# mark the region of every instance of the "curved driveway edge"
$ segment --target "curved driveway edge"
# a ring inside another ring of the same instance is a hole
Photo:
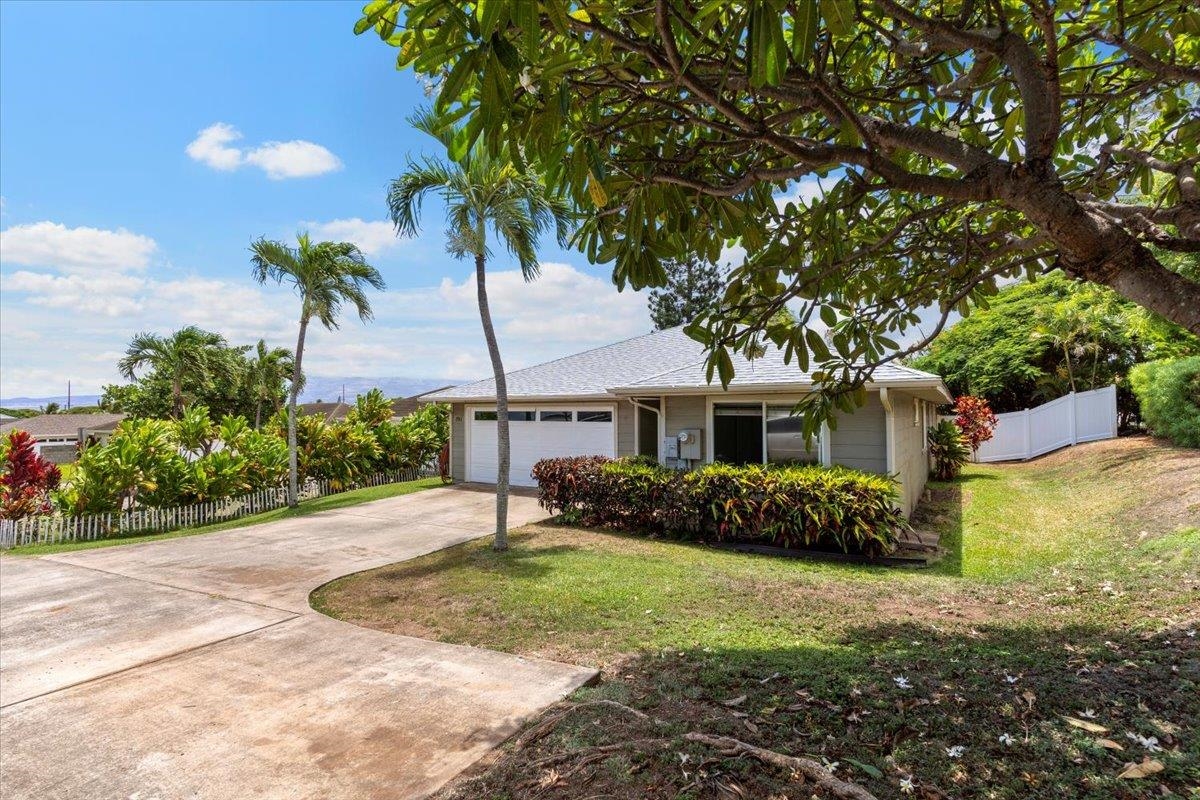
[[[324,617],[308,607],[309,592],[335,577],[410,558],[488,534],[494,512],[492,494],[452,486],[334,511],[226,532],[31,559],[0,557],[0,794],[7,798],[408,798],[425,797],[517,730],[525,720],[593,678],[595,670],[378,632]],[[544,516],[530,497],[512,497],[509,521],[514,527]]]

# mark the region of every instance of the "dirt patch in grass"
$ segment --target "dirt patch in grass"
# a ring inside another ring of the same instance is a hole
[[[444,798],[822,798],[834,796],[798,773],[688,737],[689,732],[728,737],[790,756],[804,756],[878,797],[945,798],[1199,798],[1200,789],[1200,513],[1195,513],[1200,456],[1140,438],[1088,445],[1027,464],[970,466],[961,481],[933,486],[921,523],[936,526],[948,553],[929,570],[891,569],[777,559],[549,524],[522,528],[505,555],[478,542],[333,583],[313,599],[318,607],[344,619],[379,629],[603,667],[602,682],[548,712],[479,770],[446,790]],[[1143,778],[1118,778],[1130,764],[1162,768]]]

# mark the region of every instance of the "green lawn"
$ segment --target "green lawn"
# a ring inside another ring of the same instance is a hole
[[[442,485],[440,479],[435,477],[360,489],[303,501],[294,509],[285,507],[233,520],[198,527],[181,529],[159,534],[118,536],[95,540],[23,546],[6,551],[20,555],[42,555],[160,540],[210,533],[317,513],[386,498],[399,496]]]
[[[340,618],[380,629],[603,667],[603,683],[574,699],[611,698],[640,708],[659,724],[597,706],[572,715],[534,745],[507,752],[479,782],[461,788],[462,797],[810,797],[790,776],[744,759],[730,758],[680,738],[688,730],[727,735],[782,752],[839,762],[838,774],[884,797],[896,797],[904,779],[927,797],[1200,797],[1200,747],[1200,455],[1134,439],[1079,447],[1027,465],[974,466],[956,483],[937,486],[918,524],[940,528],[948,554],[931,569],[911,570],[783,560],[554,525],[533,525],[515,534],[511,552],[496,555],[482,541],[344,579],[319,590],[313,606]],[[1126,764],[1148,757],[1163,766],[1152,778],[1118,779]],[[1104,734],[1072,726],[1062,716],[1084,717]]]

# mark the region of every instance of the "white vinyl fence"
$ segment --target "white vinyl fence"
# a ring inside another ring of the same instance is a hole
[[[1100,389],[1069,394],[1026,411],[997,414],[999,421],[993,432],[993,438],[980,446],[975,461],[984,462],[1029,459],[1067,446],[1085,442],[1115,438],[1117,434],[1116,386],[1110,385]]]
[[[283,507],[287,501],[286,487],[274,487],[238,497],[184,506],[164,508],[142,508],[128,511],[75,516],[52,515],[27,517],[14,520],[0,520],[0,549],[14,546],[88,540],[126,535],[157,533],[230,520]],[[329,480],[310,480],[299,488],[299,500],[306,500],[357,489],[413,480],[438,475],[438,469],[434,466],[374,474],[354,485],[335,488]]]

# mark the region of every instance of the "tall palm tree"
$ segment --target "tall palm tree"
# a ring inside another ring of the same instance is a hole
[[[261,424],[262,410],[264,404],[269,403],[274,413],[281,409],[281,397],[283,384],[294,377],[294,357],[291,351],[284,347],[269,348],[264,340],[260,339],[255,348],[255,354],[250,362],[247,376],[250,390],[255,402],[255,412],[254,427],[259,428]],[[300,379],[301,391],[303,387],[303,375]]]
[[[295,249],[281,242],[260,239],[251,245],[253,276],[261,284],[270,279],[280,284],[291,284],[301,299],[298,339],[294,355],[288,401],[289,507],[297,504],[298,482],[296,436],[296,403],[302,384],[302,361],[307,328],[314,319],[328,330],[339,328],[338,316],[344,304],[352,305],[363,323],[370,320],[373,314],[366,292],[367,286],[383,291],[385,283],[379,272],[367,262],[358,247],[352,243],[326,242],[313,243],[307,233],[300,233]]]
[[[228,345],[224,337],[219,334],[203,330],[196,326],[188,326],[168,336],[145,332],[135,335],[118,365],[121,374],[128,380],[134,380],[137,369],[148,366],[169,376],[171,381],[172,403],[172,416],[178,420],[185,409],[184,383],[199,384],[217,380],[229,380],[233,378],[233,360],[228,357]]]
[[[440,194],[446,204],[448,251],[457,258],[469,257],[474,260],[478,307],[496,386],[498,457],[495,550],[507,550],[507,513],[510,475],[510,448],[507,389],[502,361],[489,309],[485,275],[487,260],[492,255],[488,242],[490,232],[517,258],[525,281],[532,281],[540,272],[536,249],[541,234],[552,227],[561,246],[566,244],[570,232],[571,214],[565,200],[550,194],[539,177],[516,168],[508,159],[495,157],[479,146],[453,164],[431,158],[418,163],[410,161],[406,173],[391,183],[388,198],[391,218],[400,235],[414,235],[418,232],[421,201],[427,193]],[[458,129],[428,111],[411,120],[416,128],[435,137],[448,149]]]

